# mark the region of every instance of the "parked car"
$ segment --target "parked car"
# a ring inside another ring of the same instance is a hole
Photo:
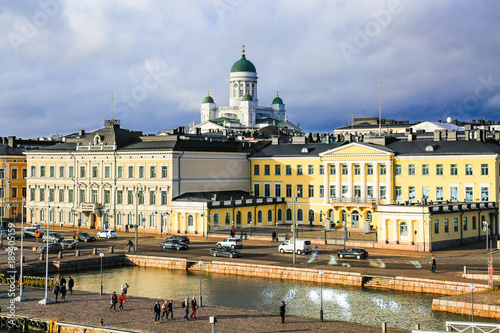
[[[215,257],[219,256],[223,256],[231,258],[236,257],[241,257],[241,253],[242,252],[234,250],[232,247],[228,247],[218,246],[210,250],[210,254]]]
[[[49,250],[48,248],[49,253],[58,253],[63,250],[61,244],[57,243],[49,243],[51,244],[47,244],[38,248],[37,252],[40,253],[46,253],[47,249],[47,245],[49,246]]]
[[[242,248],[243,246],[243,244],[241,238],[231,237],[229,238],[227,238],[222,241],[217,242],[217,246],[221,246],[223,247],[228,246],[233,248]]]
[[[96,235],[97,238],[109,238],[107,239],[113,238],[117,238],[118,236],[115,230],[111,229],[107,230],[105,230],[99,231]]]
[[[27,229],[39,229],[41,233],[42,232],[44,233],[46,232],[46,228],[42,225],[38,224],[33,224],[29,225],[23,228],[26,230]]]
[[[189,238],[187,236],[183,235],[174,235],[171,237],[166,239],[171,239],[178,240],[183,243],[189,244],[190,242]]]
[[[96,241],[96,237],[95,237],[88,233],[84,232],[79,232],[78,235],[78,240],[81,241],[87,242],[92,241]]]
[[[24,237],[36,237],[35,234],[35,233],[37,229],[35,228],[30,228],[26,229],[25,227],[24,232]],[[39,237],[42,237],[44,234],[45,233],[39,230]]]
[[[308,253],[312,251],[312,248],[310,240],[296,239],[295,242],[295,248],[296,254]],[[294,249],[293,240],[289,239],[283,242],[283,243],[279,245],[278,250],[280,253],[291,252],[293,253]]]
[[[14,237],[14,239],[18,239],[20,236],[14,233],[10,234],[5,230],[1,230],[1,237],[4,239],[11,238],[9,237]]]
[[[174,239],[170,239],[166,238],[161,244],[162,248],[165,249],[166,249],[187,250],[189,246],[187,244],[183,243],[182,243],[178,240]]]
[[[48,234],[44,234],[42,237],[42,241],[47,242],[47,238],[49,243],[60,243],[64,238],[63,236],[58,233],[50,233]]]
[[[368,257],[368,253],[365,249],[361,248],[349,248],[347,249],[338,251],[337,256],[340,258],[346,258],[350,257],[358,259],[364,259]]]
[[[66,250],[67,249],[75,249],[76,247],[77,241],[73,239],[63,239],[60,243],[62,247],[62,249]]]

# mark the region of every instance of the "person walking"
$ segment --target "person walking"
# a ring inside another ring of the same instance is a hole
[[[61,276],[59,285],[62,287],[65,283],[66,285],[66,279],[62,276]]]
[[[286,305],[284,301],[282,301],[280,307],[280,314],[282,321],[283,324],[285,321]]]
[[[116,303],[118,302],[118,298],[116,293],[114,290],[112,296],[111,294],[111,299],[110,303],[111,305],[109,310],[111,311],[112,307],[116,312]]]
[[[166,299],[165,301],[161,306],[161,310],[162,312],[160,320],[161,319],[165,316],[167,321],[168,321],[168,302]]]
[[[274,230],[272,233],[272,242],[276,242],[277,241],[276,239],[277,235],[276,237],[276,233]]]
[[[65,298],[67,290],[66,288],[66,284],[64,283],[63,283],[60,288],[61,299],[64,303],[65,302]]]
[[[129,232],[129,228],[127,223],[125,226],[125,228],[124,232],[127,233]]]
[[[53,287],[52,292],[54,293],[55,297],[55,301],[57,304],[58,298],[60,291],[59,283],[55,283],[57,284]]]
[[[166,315],[168,319],[168,317],[169,313],[171,315],[171,319],[173,319],[173,302],[171,299],[168,304],[167,311],[167,315]]]
[[[185,313],[184,318],[187,322],[189,319],[188,320],[189,310],[189,305],[190,305],[189,301],[189,297],[188,297],[184,300],[183,305],[184,309],[185,307]]]
[[[191,311],[192,309],[191,318],[195,317],[194,318],[196,321],[196,312],[198,305],[197,307],[197,302],[194,296],[191,301]]]
[[[70,293],[71,296],[73,292],[74,282],[74,281],[71,276],[69,276],[68,285],[68,289]]]
[[[436,262],[435,257],[432,257],[431,262],[431,272],[434,273],[435,273],[436,269]]]
[[[125,283],[121,285],[121,289],[122,293],[126,296],[127,294],[129,285],[126,283]]]
[[[155,322],[156,323],[160,323],[161,305],[160,307],[159,301],[156,301],[155,305],[154,306]]]
[[[118,299],[119,305],[119,310],[124,310],[123,303],[126,302],[126,298],[124,294],[123,295],[123,291],[121,295],[120,295]]]

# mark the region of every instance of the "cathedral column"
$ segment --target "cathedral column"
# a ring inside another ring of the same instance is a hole
[[[399,235],[398,228],[399,230],[397,219],[394,219],[394,226],[393,235],[394,241],[396,244],[399,240]]]
[[[349,200],[352,200],[354,195],[353,194],[353,165],[352,161],[347,163],[348,167],[348,190],[347,197],[351,199]]]
[[[391,163],[386,163],[387,179],[386,193],[387,203],[390,204],[392,203],[392,195],[393,191],[392,186],[392,167]]]
[[[341,164],[337,162],[336,164],[335,162],[335,167],[336,185],[336,198],[342,199],[341,198],[341,185],[340,168]]]
[[[374,181],[373,188],[373,196],[376,203],[378,204],[379,196],[379,163],[373,163],[374,169],[374,173],[373,177]]]
[[[367,200],[366,199],[366,163],[364,162],[362,163],[360,163],[361,173],[361,201]]]
[[[323,163],[324,177],[323,181],[324,191],[324,199],[323,203],[326,204],[328,203],[330,198],[329,195],[329,188],[328,177],[329,169],[328,171],[329,164],[325,162]]]

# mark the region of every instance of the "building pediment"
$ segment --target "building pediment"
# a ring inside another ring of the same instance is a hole
[[[353,156],[376,157],[389,157],[393,155],[393,153],[391,150],[384,147],[377,147],[376,145],[361,143],[354,142],[326,151],[323,153],[319,154],[319,156],[324,157],[348,157]]]

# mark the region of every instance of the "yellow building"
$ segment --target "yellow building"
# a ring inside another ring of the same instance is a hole
[[[21,217],[22,199],[26,194],[26,158],[23,154],[24,149],[13,147],[13,141],[11,140],[5,144],[0,144],[0,198],[1,202],[0,209],[0,217],[10,220]]]

